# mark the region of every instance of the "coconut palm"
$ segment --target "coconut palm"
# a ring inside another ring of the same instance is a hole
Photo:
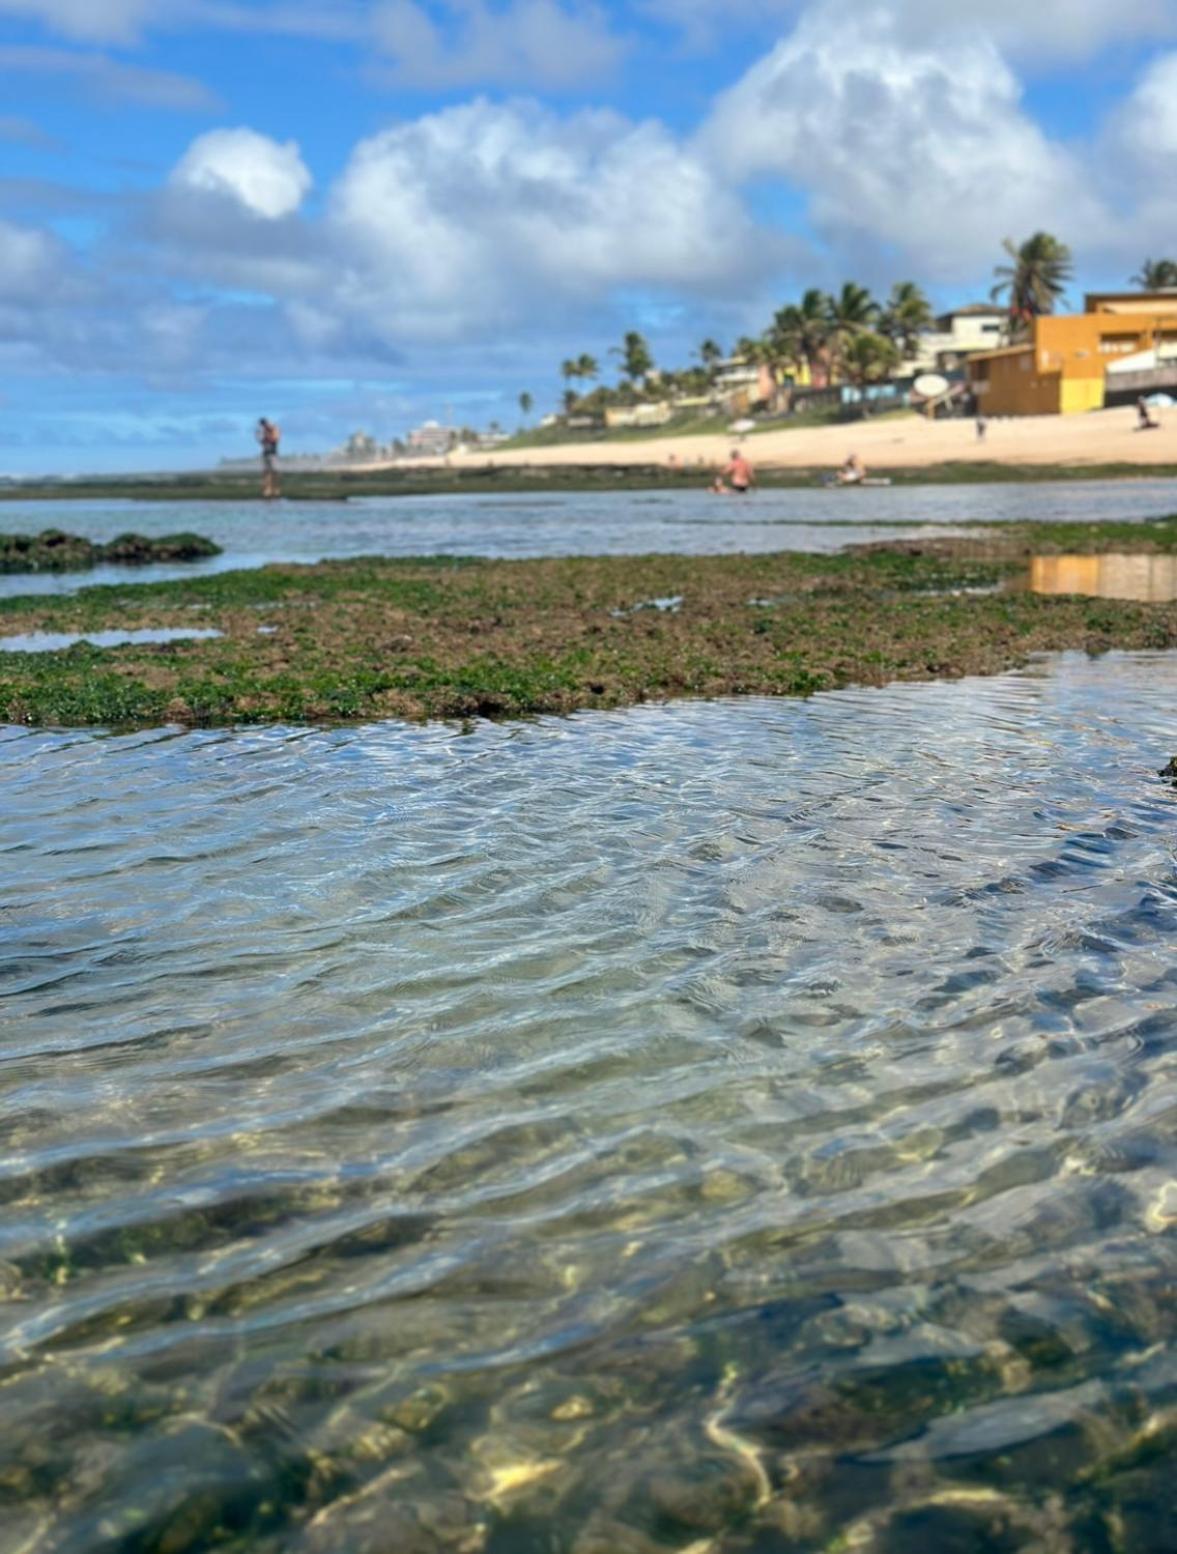
[[[991,293],[994,300],[1005,298],[1008,304],[1011,322],[1015,331],[1026,326],[1031,318],[1053,312],[1074,273],[1070,248],[1051,234],[1040,231],[1017,247],[1011,239],[1005,239],[1003,246],[1012,263],[994,267],[998,280]]]
[[[704,368],[709,372],[713,371],[723,359],[724,353],[720,344],[712,338],[708,338],[703,341],[698,350],[697,354]]]
[[[533,397],[530,392],[524,391],[518,395],[518,402],[522,416],[525,422],[532,410],[534,402]]]
[[[588,380],[595,379],[599,374],[599,365],[596,359],[591,354],[583,353],[577,360],[577,375],[581,378]]]
[[[862,329],[844,338],[839,355],[841,368],[850,382],[861,388],[883,381],[891,375],[900,362],[900,349],[894,342],[883,335],[870,329]]]
[[[1151,260],[1147,259],[1143,262],[1140,272],[1132,278],[1131,283],[1145,291],[1156,291],[1177,288],[1177,261],[1170,259]]]
[[[623,374],[633,383],[643,382],[647,375],[652,371],[654,364],[652,356],[645,338],[637,331],[628,331],[620,348],[612,348],[612,353],[621,357]]]
[[[768,335],[777,361],[784,366],[805,365],[809,370],[811,382],[818,388],[828,382],[830,354],[833,332],[830,320],[832,302],[821,289],[811,288],[805,292],[799,304],[791,304],[777,311]]]
[[[828,298],[828,316],[835,336],[851,337],[861,331],[873,327],[879,318],[880,309],[868,290],[853,282],[845,282],[840,293]]]
[[[932,308],[926,295],[916,283],[907,281],[894,284],[888,300],[882,309],[878,324],[879,333],[896,345],[904,357],[909,359],[917,355],[920,345],[920,338],[933,324]]]

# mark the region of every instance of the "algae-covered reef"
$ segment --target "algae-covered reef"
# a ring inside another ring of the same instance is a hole
[[[51,527],[35,535],[17,534],[0,534],[0,573],[61,572],[89,569],[101,564],[145,565],[155,563],[207,559],[221,554],[221,547],[199,535],[184,533],[154,538],[127,532],[106,543],[95,542]]]
[[[175,582],[87,589],[69,598],[20,598],[0,602],[0,634],[201,626],[223,632],[221,639],[97,649],[85,643],[57,653],[0,654],[0,719],[29,724],[116,726],[527,715],[621,706],[654,699],[752,694],[805,694],[841,686],[1001,672],[1039,651],[1177,648],[1177,605],[1139,604],[1074,596],[1040,597],[1012,586],[1032,554],[1055,549],[1177,551],[1177,518],[1145,524],[991,526],[972,536],[863,548],[838,555],[662,556],[497,561],[433,558],[284,565]]]

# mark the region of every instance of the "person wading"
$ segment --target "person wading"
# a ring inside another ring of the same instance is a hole
[[[256,437],[261,449],[262,466],[263,470],[262,495],[265,500],[271,500],[280,496],[280,490],[277,463],[281,434],[278,425],[263,417],[257,422]]]
[[[755,474],[751,464],[738,449],[732,451],[730,462],[722,473],[730,484],[730,490],[738,494],[746,494],[755,483]]]

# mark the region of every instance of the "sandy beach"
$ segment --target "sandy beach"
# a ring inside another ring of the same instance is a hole
[[[1177,411],[1159,412],[1162,427],[1156,432],[1137,432],[1135,410],[1120,408],[1078,416],[1007,419],[991,421],[985,441],[979,440],[972,420],[928,421],[917,416],[818,428],[787,429],[753,434],[743,440],[744,451],[754,464],[766,469],[835,468],[853,451],[873,470],[910,469],[960,462],[1032,466],[1088,466],[1138,462],[1142,467],[1177,463]],[[730,435],[571,444],[496,453],[492,458],[483,453],[452,456],[451,467],[605,465],[617,466],[658,464],[713,467],[726,461],[734,442]]]

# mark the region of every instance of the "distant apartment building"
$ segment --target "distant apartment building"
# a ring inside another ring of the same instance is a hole
[[[459,440],[459,433],[455,428],[445,427],[435,421],[427,421],[421,426],[410,431],[405,440],[406,452],[413,457],[443,457],[451,452]]]
[[[660,401],[652,403],[643,403],[632,406],[612,407],[605,409],[605,424],[610,429],[616,429],[663,426],[670,421],[672,413],[671,407],[667,402]]]
[[[1177,381],[1177,291],[1150,293],[1094,293],[1087,296],[1082,315],[1046,315],[1032,319],[1026,341],[971,356],[967,363],[969,383],[978,405],[989,415],[1019,416],[1080,413],[1104,407],[1117,388],[1128,382],[1124,368],[1144,375],[1129,381],[1138,393]]]

